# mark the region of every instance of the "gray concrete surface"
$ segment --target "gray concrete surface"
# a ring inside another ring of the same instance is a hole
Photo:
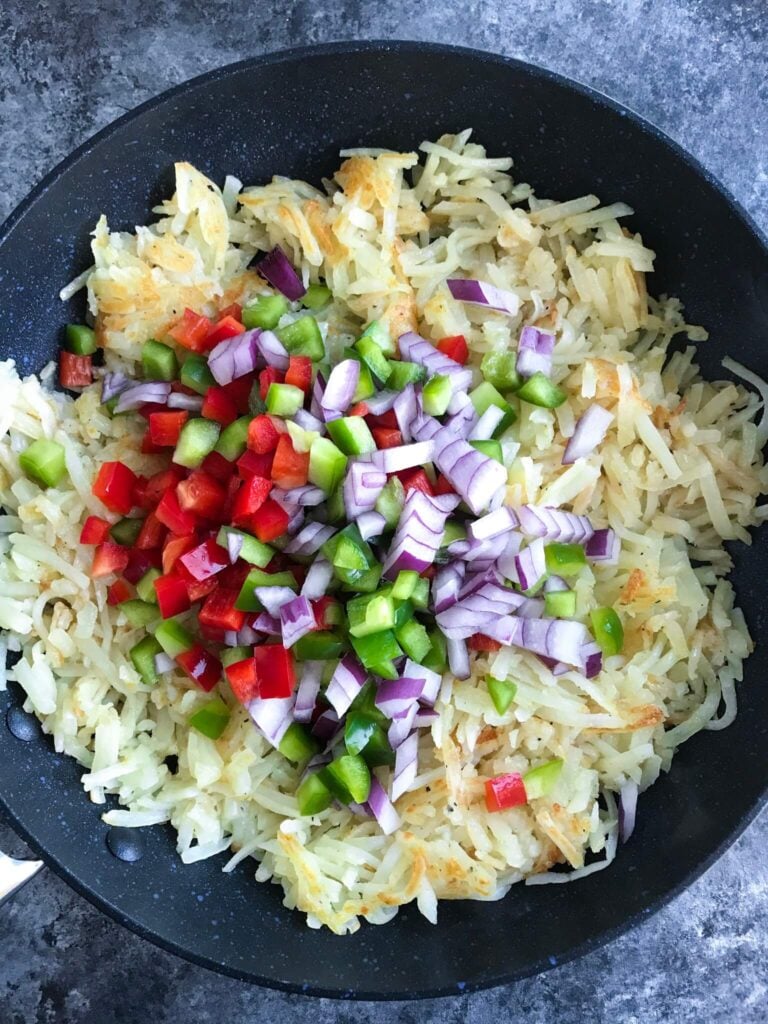
[[[715,173],[768,231],[768,8],[763,2],[710,0],[443,0],[439,3],[279,0],[235,4],[234,0],[189,0],[141,5],[114,1],[3,0],[0,6],[0,220],[47,170],[100,127],[155,94],[203,71],[250,55],[298,44],[349,38],[414,38],[459,43],[523,58],[575,77],[621,100],[662,127]],[[161,952],[108,920],[48,872],[31,883],[16,900],[0,909],[0,1024],[213,1024],[220,1021],[335,1022],[524,1022],[528,1024],[721,1024],[758,1024],[768,1019],[768,874],[764,852],[768,842],[768,819],[763,815],[707,875],[658,915],[601,951],[510,988],[419,1004],[338,1004],[260,990],[215,975]],[[0,848],[21,853],[24,846],[0,825]]]

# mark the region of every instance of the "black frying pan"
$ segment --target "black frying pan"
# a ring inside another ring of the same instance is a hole
[[[53,171],[9,219],[0,238],[0,354],[15,357],[23,371],[38,371],[57,349],[61,324],[82,316],[81,299],[65,307],[57,298],[58,289],[88,264],[88,233],[102,211],[114,228],[146,223],[152,205],[171,191],[173,161],[184,157],[220,183],[228,171],[250,184],[278,172],[317,180],[336,166],[338,148],[363,144],[410,149],[426,138],[472,126],[492,155],[514,154],[516,176],[534,184],[539,195],[569,199],[595,190],[604,201],[626,200],[637,210],[634,225],[659,255],[651,290],[681,295],[693,321],[709,326],[713,339],[700,350],[705,374],[722,375],[718,362],[726,352],[764,375],[767,370],[768,252],[754,225],[707,173],[660,133],[619,106],[572,82],[518,62],[467,50],[419,43],[347,43],[293,51],[232,65],[166,93],[104,130]],[[505,982],[546,968],[598,945],[653,911],[707,867],[749,822],[766,797],[765,752],[768,747],[768,645],[759,643],[740,689],[741,713],[729,730],[697,736],[682,748],[671,773],[641,798],[638,829],[611,869],[569,886],[515,887],[501,903],[441,903],[439,925],[432,928],[410,907],[389,924],[342,938],[305,928],[303,916],[283,909],[280,888],[255,884],[252,861],[225,877],[219,859],[185,867],[175,855],[171,828],[152,828],[126,840],[139,860],[121,861],[110,850],[100,812],[83,794],[75,761],[55,755],[48,741],[18,722],[19,692],[0,695],[0,709],[15,729],[0,728],[0,805],[23,837],[77,890],[134,931],[189,959],[241,978],[295,991],[360,998],[400,998],[446,994]],[[768,548],[759,542],[748,552],[737,549],[736,585],[754,637],[765,634],[760,600],[768,570]]]

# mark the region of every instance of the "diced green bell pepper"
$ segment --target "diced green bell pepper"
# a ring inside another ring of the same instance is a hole
[[[490,458],[504,465],[504,461],[501,444],[498,440],[491,439],[489,440],[479,440],[469,441],[470,445],[478,451]]]
[[[566,393],[556,385],[542,372],[537,372],[527,379],[517,392],[519,398],[535,406],[547,408],[556,408],[563,404],[567,397]]]
[[[504,714],[510,706],[516,695],[517,687],[514,683],[488,676],[486,680],[487,687],[495,708],[499,715]]]
[[[314,316],[304,316],[281,328],[276,332],[278,337],[290,354],[308,356],[316,363],[325,357],[325,347],[320,329]]]
[[[450,377],[446,375],[438,375],[429,379],[424,385],[422,391],[422,401],[424,412],[433,416],[442,416],[446,411],[453,394],[453,385]]]
[[[388,388],[395,391],[401,391],[410,383],[421,383],[426,379],[427,373],[426,368],[416,363],[399,360],[390,360],[389,365],[390,371],[387,380]]]
[[[374,341],[386,356],[393,357],[397,355],[397,346],[386,325],[382,321],[376,320],[370,323],[362,333],[361,338],[369,338]]]
[[[375,510],[384,517],[387,525],[391,529],[395,528],[401,515],[405,499],[405,490],[403,484],[397,476],[391,476],[380,493],[375,505]]]
[[[213,740],[218,739],[224,731],[229,721],[231,713],[229,708],[222,699],[217,697],[207,702],[189,717],[189,725],[205,736]]]
[[[290,308],[288,300],[281,294],[260,296],[245,306],[242,311],[242,322],[248,330],[259,328],[263,330],[274,330],[280,319]]]
[[[222,526],[217,534],[216,541],[220,546],[226,549],[228,545],[228,536],[235,535],[242,538],[242,545],[240,549],[239,558],[261,569],[265,568],[273,558],[275,553],[274,549],[245,532],[230,526]]]
[[[116,543],[129,547],[133,546],[143,526],[144,520],[136,518],[124,518],[119,520],[111,526],[109,533],[111,537]]]
[[[293,646],[292,650],[297,660],[302,661],[325,661],[338,658],[342,655],[345,646],[342,638],[334,631],[312,631],[300,638]]]
[[[373,767],[393,763],[395,755],[388,741],[387,734],[381,724],[369,714],[349,711],[345,718],[345,746],[348,754],[361,755],[369,766]]]
[[[325,510],[328,523],[338,523],[346,520],[346,511],[343,492],[343,484],[341,483],[332,491],[327,500]]]
[[[149,339],[142,347],[141,355],[144,375],[146,379],[170,382],[175,380],[178,376],[179,371],[177,355],[171,347],[155,339]]]
[[[555,758],[535,768],[531,769],[523,775],[523,781],[528,801],[548,795],[554,787],[562,771],[563,765],[563,759]]]
[[[320,750],[320,744],[316,737],[312,736],[302,724],[297,722],[292,722],[289,726],[278,745],[279,751],[289,760],[295,763],[301,763],[306,761]]]
[[[243,584],[235,604],[235,608],[242,611],[255,612],[263,610],[262,606],[255,595],[254,591],[256,587],[273,586],[289,587],[293,590],[297,590],[298,586],[295,575],[288,571],[283,571],[275,573],[267,573],[258,568],[250,570]]]
[[[175,618],[168,618],[160,622],[154,632],[154,636],[165,653],[173,658],[191,649],[195,642],[191,633]],[[152,606],[156,617],[157,609]]]
[[[596,641],[606,656],[612,656],[620,653],[622,649],[624,640],[624,632],[622,624],[615,610],[609,607],[603,607],[591,611],[590,616]]]
[[[430,584],[428,579],[419,577],[414,587],[410,600],[414,607],[418,609],[426,609],[428,605]]]
[[[93,329],[85,325],[77,324],[68,324],[65,329],[66,345],[71,352],[77,355],[84,356],[91,355],[96,351],[97,347],[96,335]]]
[[[368,636],[350,638],[353,647],[364,667],[369,670],[372,674],[391,679],[397,678],[397,671],[393,663],[395,659],[401,657],[403,653],[392,630],[387,630]]]
[[[130,599],[120,603],[119,608],[124,614],[130,625],[135,628],[146,626],[159,618],[159,612],[156,604],[147,603],[139,599]]]
[[[221,651],[219,656],[223,669],[240,661],[245,660],[252,656],[253,652],[252,648],[244,646],[237,646],[239,647],[225,648]]]
[[[421,663],[423,658],[427,656],[431,648],[431,641],[425,627],[412,617],[395,631],[396,639],[404,651],[413,661]]]
[[[390,629],[394,626],[395,618],[395,608],[392,594],[378,592],[372,594],[353,598],[347,604],[346,608],[350,634],[357,637],[366,636]]]
[[[371,372],[382,384],[387,382],[391,374],[391,363],[386,357],[379,346],[372,337],[363,336],[355,343],[355,347],[361,359]]]
[[[226,426],[221,432],[214,449],[226,459],[231,462],[236,461],[246,450],[248,431],[251,420],[251,416],[242,416]]]
[[[347,464],[347,456],[328,438],[320,437],[313,442],[310,451],[308,478],[311,483],[319,487],[327,494],[331,494],[342,482]]]
[[[401,570],[398,575],[392,588],[392,597],[398,600],[408,600],[412,595],[420,578],[416,571],[405,570]]]
[[[370,770],[364,759],[359,755],[344,754],[333,761],[320,772],[322,780],[336,797],[345,803],[362,803],[367,800],[370,792],[371,782]]]
[[[423,666],[441,674],[446,671],[447,665],[447,647],[445,637],[439,629],[432,629],[429,633],[431,644],[431,648],[421,662]]]
[[[216,382],[208,366],[207,360],[203,356],[197,355],[188,355],[185,360],[180,370],[180,380],[182,384],[199,394],[204,395],[210,386],[215,386]]]
[[[383,567],[379,564],[362,573],[355,570],[350,570],[335,568],[335,576],[342,582],[344,590],[367,594],[373,592],[378,588]]]
[[[179,437],[173,456],[173,460],[176,464],[189,468],[197,468],[216,446],[221,430],[221,425],[217,422],[201,418],[194,418],[186,422],[182,428]]]
[[[492,405],[496,406],[501,409],[504,414],[494,432],[494,437],[500,436],[517,418],[517,414],[512,406],[490,382],[484,381],[468,394],[479,417]]]
[[[267,413],[285,418],[294,416],[304,404],[305,394],[302,389],[293,385],[282,383],[272,383],[267,391],[266,403]]]
[[[135,668],[143,682],[148,685],[156,683],[158,678],[155,666],[155,656],[161,652],[162,648],[154,636],[148,635],[131,648],[129,655]]]
[[[159,579],[162,574],[158,569],[151,567],[141,578],[136,585],[136,590],[140,599],[150,604],[157,604],[158,600],[154,585],[155,580]]]
[[[486,352],[481,361],[481,371],[486,381],[501,391],[514,391],[520,386],[521,380],[516,370],[516,362],[517,356],[515,351],[505,350],[507,351],[492,351]]]
[[[548,592],[544,594],[545,608],[545,615],[549,617],[570,619],[574,617],[576,613],[576,591],[568,590]]]
[[[305,293],[300,300],[303,306],[314,311],[320,310],[330,302],[332,298],[331,290],[325,285],[317,283],[313,283],[308,286]]]
[[[584,549],[581,544],[552,542],[545,546],[545,559],[546,567],[549,573],[564,576],[572,576],[577,574],[587,563]]]
[[[296,790],[296,796],[300,815],[309,816],[317,814],[328,808],[334,799],[333,793],[323,781],[318,771],[305,777]]]
[[[368,425],[362,416],[349,416],[338,418],[327,423],[326,427],[330,436],[341,451],[348,455],[356,456],[373,452],[377,447]]]
[[[22,471],[28,477],[44,487],[54,487],[61,482],[67,472],[66,468],[64,447],[57,442],[43,438],[32,442],[19,456],[19,465]]]

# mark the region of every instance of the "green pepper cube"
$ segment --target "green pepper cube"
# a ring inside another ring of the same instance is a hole
[[[247,659],[252,656],[252,648],[241,646],[226,648],[222,650],[219,656],[223,668]]]
[[[320,329],[314,316],[304,316],[277,330],[277,336],[290,354],[308,356],[316,363],[325,357],[325,347]]]
[[[333,572],[342,583],[345,590],[366,594],[371,593],[378,588],[382,571],[382,565],[375,565],[366,571],[344,569],[336,567]]]
[[[19,456],[19,465],[25,475],[44,487],[52,487],[60,483],[66,473],[65,453],[63,446],[52,440],[41,438],[31,443]]]
[[[251,612],[256,612],[264,610],[255,593],[255,588],[265,586],[277,586],[288,587],[294,590],[299,588],[294,574],[288,571],[283,571],[275,573],[268,573],[259,568],[251,569],[243,583],[235,605],[236,610]]]
[[[321,437],[315,440],[311,446],[308,473],[308,478],[311,483],[321,488],[326,494],[330,494],[341,484],[347,465],[347,457],[329,438]]]
[[[182,384],[199,394],[204,395],[210,386],[215,386],[216,382],[208,366],[207,360],[199,355],[188,355],[180,370],[180,380]]]
[[[386,678],[397,678],[397,672],[393,663],[397,658],[401,657],[403,653],[392,630],[385,630],[368,636],[360,637],[351,636],[350,640],[355,651],[362,664],[373,674]]]
[[[370,337],[362,336],[355,344],[355,348],[363,362],[374,376],[382,383],[386,383],[391,375],[391,362],[387,359],[379,345]]]
[[[503,454],[501,444],[498,440],[491,439],[489,440],[477,440],[469,442],[471,446],[484,455],[504,465]]]
[[[217,534],[216,543],[227,550],[228,546],[228,537],[233,536],[241,538],[241,545],[238,557],[243,560],[261,569],[265,568],[273,558],[275,553],[274,549],[247,533],[231,526],[222,526]]]
[[[397,354],[397,346],[395,340],[391,335],[385,323],[379,320],[375,320],[368,325],[363,332],[361,338],[368,338],[375,342],[385,355],[389,357],[395,357]]]
[[[494,432],[494,437],[498,437],[511,425],[515,422],[517,415],[513,407],[490,382],[484,381],[468,394],[475,410],[479,417],[492,405],[496,406],[501,409],[504,414]]]
[[[423,610],[428,608],[430,583],[428,579],[419,577],[414,587],[410,600],[414,607],[418,609]]]
[[[504,351],[492,351],[486,352],[481,361],[481,371],[485,380],[494,387],[502,391],[515,391],[520,386],[521,380],[516,369],[517,352],[506,350]]]
[[[120,603],[119,607],[132,627],[137,628],[147,626],[158,619],[159,615],[157,606],[138,599],[130,599]]]
[[[419,364],[400,360],[389,360],[389,373],[386,381],[389,389],[397,391],[403,390],[409,384],[423,382],[426,378],[427,372],[425,368]]]
[[[438,375],[429,379],[424,385],[422,391],[422,401],[424,412],[433,416],[440,416],[445,413],[453,395],[453,385],[450,377],[446,375]]]
[[[288,300],[281,294],[270,295],[260,296],[245,306],[242,311],[242,323],[249,330],[258,328],[264,330],[274,330],[282,316],[289,311],[290,307]]]
[[[246,450],[248,431],[251,420],[251,416],[244,416],[237,419],[225,427],[220,434],[214,450],[231,462],[236,461]]]
[[[230,710],[221,698],[216,698],[203,705],[189,717],[189,725],[205,736],[213,740],[218,739],[224,731],[230,719]]]
[[[66,344],[68,349],[74,354],[82,356],[92,355],[96,351],[97,347],[96,335],[93,329],[85,325],[75,324],[68,324],[65,329]]]
[[[414,613],[414,609],[410,600],[396,602],[394,628],[395,631],[399,630],[406,622],[413,618]]]
[[[156,683],[158,678],[155,666],[155,656],[161,652],[162,648],[154,636],[146,636],[130,649],[129,655],[136,670],[143,682],[148,685]]]
[[[134,545],[143,526],[143,520],[136,518],[123,518],[111,526],[109,532],[112,539],[117,543],[129,547]]]
[[[305,777],[296,790],[296,796],[300,815],[309,816],[317,814],[328,808],[334,799],[333,794],[320,777],[320,773],[314,773]]]
[[[305,293],[300,300],[303,306],[314,311],[320,310],[328,304],[332,298],[331,290],[325,285],[317,283],[313,283],[308,286]]]
[[[420,578],[418,572],[411,570],[400,570],[392,588],[392,597],[398,600],[408,600],[412,596]]]
[[[351,599],[347,604],[347,613],[349,624],[349,631],[352,636],[366,636],[390,629],[394,626],[395,619],[394,600],[390,594],[382,593],[374,593]]]
[[[528,801],[548,795],[554,787],[562,771],[563,765],[563,759],[557,758],[549,761],[544,764],[530,770],[523,775],[523,781]]]
[[[306,634],[295,643],[292,649],[297,660],[302,661],[325,661],[339,658],[344,650],[344,642],[338,634],[332,631],[313,631]]]
[[[423,666],[441,674],[447,670],[447,644],[444,636],[439,629],[432,629],[429,633],[431,644],[430,650],[421,662]]]
[[[305,394],[302,389],[293,385],[281,383],[272,383],[267,391],[266,403],[267,413],[285,418],[294,416],[304,404]]]
[[[345,746],[348,754],[356,755],[361,754],[369,767],[373,767],[393,763],[395,755],[388,741],[387,735],[381,723],[372,716],[363,712],[349,711],[345,718]]]
[[[370,453],[376,450],[376,444],[367,423],[362,416],[339,417],[327,423],[327,429],[332,439],[341,451],[352,456]]]
[[[343,492],[343,484],[339,484],[332,492],[329,496],[326,503],[326,518],[329,523],[338,523],[346,519],[346,511]]]
[[[289,726],[278,745],[279,751],[289,760],[297,764],[307,761],[320,750],[320,742],[307,731],[303,725],[297,722],[292,722]]]
[[[615,610],[609,607],[593,609],[590,614],[593,629],[596,641],[606,656],[612,656],[620,653],[622,649],[624,640],[624,632],[622,624]]]
[[[136,585],[136,590],[138,595],[141,600],[151,604],[157,604],[158,600],[154,585],[155,581],[162,575],[158,569],[151,567],[141,578]]]
[[[503,715],[509,708],[516,695],[517,687],[514,683],[488,676],[486,680],[487,687],[495,708],[499,715]]]
[[[421,663],[423,658],[428,654],[431,647],[431,641],[425,627],[415,619],[412,618],[395,631],[396,638],[403,650],[414,662]]]
[[[190,632],[175,618],[168,618],[160,622],[153,633],[164,652],[169,656],[173,658],[191,649],[194,645],[194,640]],[[152,606],[154,613],[157,617],[157,609]]]
[[[574,543],[563,543],[553,542],[545,546],[545,564],[549,573],[564,576],[572,576],[577,574],[587,563],[585,552],[582,545]]]
[[[359,755],[344,754],[333,761],[320,772],[322,780],[336,797],[345,803],[362,803],[367,800],[370,792],[371,782],[370,770],[364,759]]]
[[[545,608],[545,615],[549,617],[570,619],[576,615],[576,591],[568,590],[548,592],[544,594]]]
[[[375,510],[384,517],[386,524],[389,528],[395,528],[398,524],[405,500],[405,488],[397,476],[391,476],[380,493],[375,505]]]
[[[529,377],[517,392],[519,398],[535,406],[547,408],[557,408],[565,402],[567,397],[566,393],[556,385],[542,372],[538,372]]]
[[[177,356],[171,347],[155,339],[149,339],[142,347],[141,355],[144,374],[146,379],[170,382],[176,379],[179,371]]]
[[[173,460],[176,464],[189,468],[197,468],[214,448],[219,438],[221,427],[219,423],[214,421],[200,418],[196,418],[186,422],[182,428],[173,456]]]

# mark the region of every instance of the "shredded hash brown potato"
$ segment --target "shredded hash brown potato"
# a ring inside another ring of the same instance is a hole
[[[89,577],[90,551],[77,543],[83,517],[101,510],[90,485],[101,462],[117,458],[143,473],[153,472],[152,457],[139,455],[139,418],[107,416],[96,384],[76,400],[51,389],[51,370],[20,382],[10,361],[0,367],[0,621],[9,650],[21,653],[6,678],[17,681],[56,747],[84,765],[83,786],[95,804],[114,794],[122,807],[103,814],[109,825],[142,826],[171,821],[185,864],[230,851],[224,871],[253,856],[258,880],[282,884],[286,906],[303,910],[310,926],[352,933],[363,919],[383,924],[410,900],[433,922],[439,899],[498,899],[513,882],[574,879],[610,864],[617,847],[617,794],[628,781],[644,790],[669,768],[677,747],[697,731],[727,727],[736,714],[735,689],[752,642],[726,576],[732,564],[724,540],[751,541],[748,529],[766,516],[755,500],[766,490],[760,398],[740,384],[701,380],[691,346],[669,348],[677,334],[701,342],[707,333],[686,323],[676,299],[654,300],[645,288],[655,253],[619,221],[633,211],[621,202],[602,207],[596,195],[555,203],[510,177],[511,159],[490,157],[466,132],[420,145],[421,154],[351,149],[323,189],[277,176],[267,185],[244,188],[230,176],[221,190],[187,162],[176,164],[176,193],[156,209],[157,221],[130,234],[111,232],[103,215],[93,231],[93,266],[61,294],[66,299],[85,283],[91,315],[109,368],[132,371],[147,337],[162,338],[187,306],[206,314],[270,291],[248,265],[255,253],[279,243],[307,282],[324,279],[335,297],[320,323],[332,358],[372,319],[383,318],[395,336],[413,329],[430,338],[464,334],[476,365],[487,350],[507,348],[528,322],[555,332],[554,378],[569,397],[556,411],[526,405],[513,442],[504,442],[509,474],[507,502],[564,506],[618,532],[622,553],[617,566],[595,565],[584,571],[577,586],[579,619],[599,604],[616,606],[624,623],[626,646],[594,680],[572,671],[555,678],[536,657],[513,647],[476,658],[468,681],[444,677],[435,725],[421,733],[418,778],[396,804],[404,826],[387,838],[374,822],[337,805],[311,818],[299,818],[295,796],[299,771],[268,745],[222,681],[219,689],[234,711],[223,737],[213,742],[186,724],[207,696],[177,672],[152,687],[142,684],[126,653],[140,635],[106,599],[106,586]],[[488,813],[482,796],[485,778],[528,769],[556,756],[566,765],[551,795],[501,813]],[[45,491],[20,473],[17,452],[42,435],[65,446],[69,480]],[[594,455],[563,468],[561,457],[576,420],[595,398],[615,415],[605,441]],[[518,294],[522,308],[515,318],[453,301],[444,280],[454,275],[478,278]],[[497,714],[483,679],[489,674],[517,682],[516,699],[504,715]],[[175,774],[165,764],[170,754],[179,757]]]

